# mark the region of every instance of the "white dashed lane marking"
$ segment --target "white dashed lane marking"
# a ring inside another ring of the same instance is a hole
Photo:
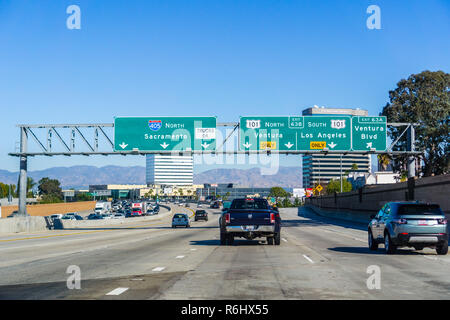
[[[304,254],[303,253],[303,257],[311,263],[314,263],[314,261],[306,255]]]
[[[177,256],[176,259],[182,259],[186,256],[181,255],[179,256]]]
[[[119,287],[108,293],[105,295],[119,295],[128,290],[128,288],[121,288]]]
[[[166,267],[157,267],[155,268],[151,271],[158,272],[163,271],[165,268]]]

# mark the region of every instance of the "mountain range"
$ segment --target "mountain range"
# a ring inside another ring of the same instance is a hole
[[[146,184],[145,177],[145,167],[139,166],[126,167],[116,166],[94,167],[96,166],[74,166],[70,167],[57,167],[36,171],[29,171],[28,176],[32,178],[36,183],[41,179],[45,177],[59,180],[63,189],[71,188],[82,189],[87,189],[89,185],[114,184]],[[236,185],[250,187],[270,187],[274,186],[291,187],[298,187],[302,185],[302,171],[301,167],[279,167],[278,173],[271,175],[262,175],[259,168],[243,169],[212,169],[194,175],[194,184],[213,183],[233,183]],[[17,184],[19,173],[4,170],[0,170],[0,182],[7,184]]]

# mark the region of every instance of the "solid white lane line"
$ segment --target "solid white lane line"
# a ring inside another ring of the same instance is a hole
[[[177,256],[176,259],[182,259],[186,256],[181,255],[179,256]]]
[[[304,254],[303,253],[303,257],[311,263],[314,263],[314,261],[306,255]]]
[[[155,268],[151,271],[159,272],[164,270],[166,268],[164,267],[157,267]]]
[[[117,288],[106,294],[107,295],[119,295],[128,290],[130,288],[119,288],[121,287]]]
[[[198,249],[189,249],[192,251],[196,251]]]

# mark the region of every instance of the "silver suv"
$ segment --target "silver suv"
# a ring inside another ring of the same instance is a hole
[[[413,247],[417,250],[421,250],[425,247],[430,247],[435,248],[438,254],[445,255],[448,253],[448,239],[447,220],[439,205],[433,204],[414,202],[391,202],[384,205],[377,215],[371,217],[372,219],[368,227],[368,243],[370,250],[377,250],[380,243],[384,243],[385,250],[388,255],[394,253],[397,247]]]

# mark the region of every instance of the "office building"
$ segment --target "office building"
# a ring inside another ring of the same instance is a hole
[[[146,156],[146,181],[147,185],[185,186],[193,185],[193,156],[156,155],[151,154]]]

